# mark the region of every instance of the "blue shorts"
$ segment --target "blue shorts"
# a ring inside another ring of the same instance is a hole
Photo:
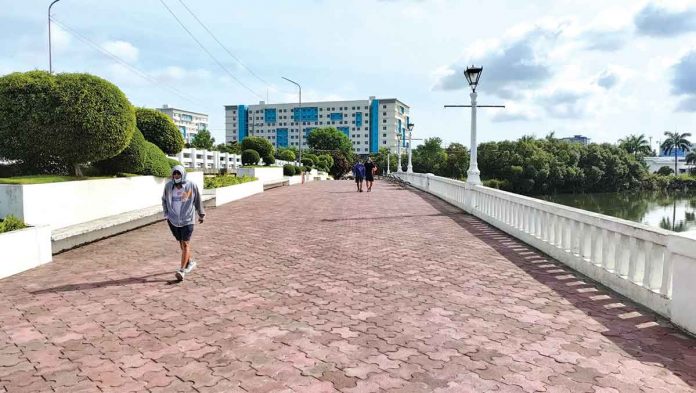
[[[168,221],[167,221],[171,231],[173,235],[177,241],[190,241],[193,232],[194,226],[193,224],[187,225],[182,227],[178,227],[173,225]]]

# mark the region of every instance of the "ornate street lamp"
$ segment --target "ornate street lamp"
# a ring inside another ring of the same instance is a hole
[[[467,183],[474,185],[478,185],[482,184],[480,178],[480,173],[477,162],[477,147],[476,124],[476,113],[477,95],[476,90],[482,71],[482,67],[470,66],[464,72],[465,76],[472,90],[470,95],[471,101],[471,135],[470,158],[470,166],[467,172]]]
[[[412,160],[412,132],[414,127],[414,123],[407,123],[407,128],[409,132],[409,137],[408,135],[409,140],[408,145],[408,160],[407,173],[413,173]]]

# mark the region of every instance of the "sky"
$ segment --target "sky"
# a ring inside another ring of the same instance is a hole
[[[415,138],[439,137],[446,143],[470,143],[470,109],[444,109],[445,104],[469,104],[470,89],[462,73],[468,64],[484,67],[477,91],[479,105],[506,105],[505,109],[480,109],[478,113],[478,141],[516,139],[524,135],[543,137],[553,130],[558,138],[581,133],[596,142],[614,142],[630,134],[646,134],[655,147],[665,131],[695,132],[696,106],[696,1],[577,0],[291,0],[224,1],[220,0],[123,0],[117,1],[63,0],[53,6],[53,68],[55,72],[90,72],[119,85],[133,105],[151,107],[170,106],[209,114],[211,132],[218,142],[224,141],[224,105],[288,102],[297,101],[297,89],[281,78],[288,77],[303,85],[303,102],[340,99],[397,98],[410,106]],[[0,74],[48,68],[47,0],[0,0]],[[179,25],[172,13],[189,29],[198,43]]]

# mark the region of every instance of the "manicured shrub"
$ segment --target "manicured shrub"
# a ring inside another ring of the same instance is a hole
[[[24,73],[13,73],[0,78],[0,130],[0,157],[10,160],[20,160],[30,170],[41,173],[57,168],[61,171],[71,167],[77,176],[81,174],[79,164],[104,160],[117,155],[128,146],[136,128],[135,111],[123,92],[110,82],[89,74],[65,74],[52,75],[44,71],[32,71]]]
[[[146,175],[150,175],[160,177],[171,177],[171,168],[167,156],[153,143],[145,141],[145,154],[144,167],[141,174]]]
[[[269,166],[275,163],[275,157],[272,155],[266,155],[268,156],[263,156],[264,165],[267,166]]]
[[[296,172],[295,166],[294,166],[290,164],[285,164],[283,167],[284,176],[293,176],[297,173]]]
[[[274,148],[270,141],[264,138],[260,137],[248,136],[242,142],[242,151],[249,150],[253,150],[257,152],[260,157],[273,156]]]
[[[147,149],[146,146],[146,140],[140,131],[136,129],[130,143],[126,149],[116,156],[102,161],[97,162],[94,164],[102,173],[111,175],[119,173],[141,174],[144,172]]]
[[[258,152],[252,149],[247,149],[242,152],[242,164],[245,165],[257,165],[260,159],[260,156]]]
[[[663,176],[667,176],[673,174],[674,174],[674,170],[671,167],[667,166],[661,166],[656,173],[659,175]]]
[[[178,160],[174,159],[168,157],[167,160],[169,164],[170,168],[174,168],[173,167],[178,165],[182,165]],[[221,171],[226,171],[226,169],[221,169]]]
[[[26,226],[22,220],[12,215],[8,215],[2,220],[0,220],[0,233],[26,228]]]
[[[307,167],[312,167],[314,166],[314,162],[311,158],[303,157],[301,161],[302,164]]]
[[[209,189],[225,187],[244,183],[257,180],[255,177],[245,176],[239,177],[228,175],[224,175],[220,176],[204,177],[204,188]]]
[[[332,157],[329,155],[326,154],[318,156],[318,163],[320,163],[322,162],[326,164],[325,167],[327,168],[331,168],[333,165],[334,161]]]
[[[172,155],[179,153],[184,148],[184,140],[182,135],[174,123],[172,119],[165,114],[156,110],[147,108],[136,108],[136,117],[137,127],[142,133],[145,139],[157,145],[165,154]]]
[[[300,175],[303,171],[303,167],[301,166],[294,166],[295,170],[295,174],[298,175]]]
[[[290,150],[284,150],[279,153],[278,157],[281,161],[282,160],[290,162],[295,161],[296,157],[294,152]]]

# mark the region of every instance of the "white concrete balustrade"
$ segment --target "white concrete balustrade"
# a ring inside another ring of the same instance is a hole
[[[224,169],[230,171],[234,171],[242,165],[241,159],[241,155],[232,154],[215,151],[203,150],[192,148],[186,148],[177,154],[169,157],[178,160],[185,168],[217,170]],[[299,166],[300,162],[289,162],[281,160],[276,160],[272,166],[282,166],[288,163],[294,165]]]
[[[696,237],[672,232],[616,218],[482,186],[469,185],[463,182],[428,174],[408,173],[397,173],[396,176],[408,182],[413,186],[436,196],[491,224],[598,282],[670,319],[676,324],[696,334],[696,307],[692,307],[696,299]]]

